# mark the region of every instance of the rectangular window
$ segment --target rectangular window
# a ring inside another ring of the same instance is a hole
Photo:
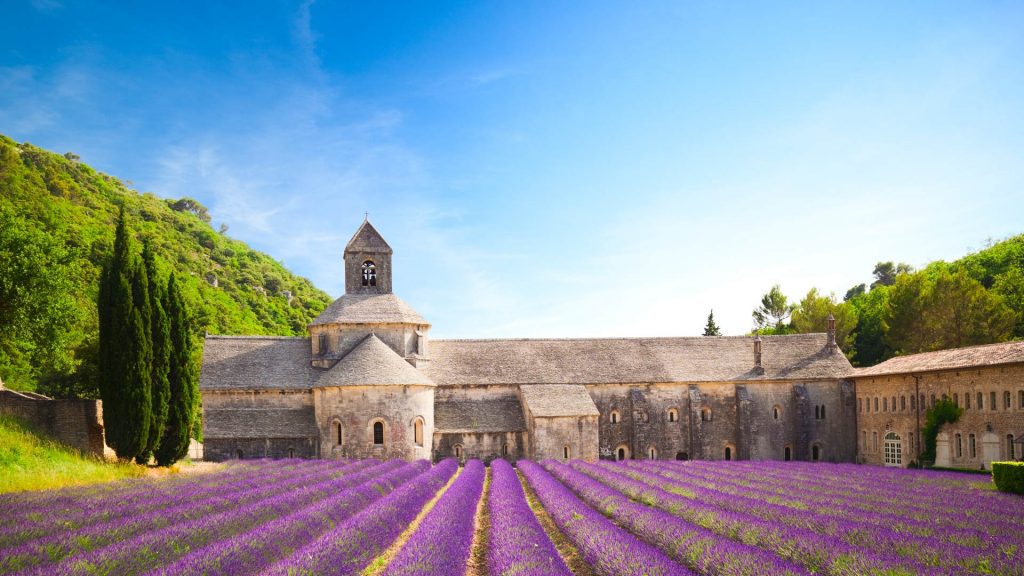
[[[916,408],[916,396],[911,396],[910,405],[911,410],[915,410]]]
[[[866,452],[868,447],[867,444],[867,432],[866,430],[862,430],[862,434],[861,441],[862,451]]]
[[[979,392],[976,394],[977,408],[979,410],[983,410],[984,408],[983,401],[984,397],[983,393]]]
[[[969,393],[965,393],[964,398],[964,408],[965,410],[970,409],[971,405],[971,397]]]
[[[880,398],[876,397],[874,399],[874,410],[876,413],[879,412],[879,399]]]
[[[1009,391],[1005,391],[1004,394],[1004,409],[1009,410],[1011,407],[1011,395]]]
[[[858,411],[859,413],[863,413],[863,398],[858,398]]]
[[[905,411],[907,407],[906,396],[901,396],[900,399],[900,409],[901,411]]]
[[[990,395],[990,410],[996,410],[996,392],[991,392]]]
[[[971,459],[976,458],[976,442],[974,434],[969,434],[969,453]]]
[[[872,431],[872,451],[877,453],[878,449],[878,440],[877,431]]]
[[[888,410],[888,398],[883,398],[882,409],[883,407],[883,412],[887,412]]]

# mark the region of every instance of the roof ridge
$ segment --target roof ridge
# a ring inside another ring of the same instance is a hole
[[[659,340],[663,341],[672,340],[728,340],[753,339],[757,335],[736,335],[734,336],[679,336],[599,337],[568,337],[530,338],[526,337],[504,338],[431,338],[431,343],[444,342],[558,342],[581,341],[644,341]],[[805,338],[813,336],[826,337],[827,333],[810,333],[762,336],[762,339],[786,339]]]

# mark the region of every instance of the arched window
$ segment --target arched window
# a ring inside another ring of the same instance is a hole
[[[1011,395],[1009,391],[1005,391],[1004,394],[1004,409],[1008,410],[1011,409]]]
[[[900,397],[900,410],[904,412],[907,408],[907,399],[905,395]]]
[[[784,447],[784,461],[791,461],[792,459],[792,451],[791,447],[787,445],[787,446]]]
[[[616,410],[612,410],[610,414],[610,422],[613,424],[617,424],[619,421],[619,412]]]
[[[455,458],[461,460],[463,455],[463,448],[461,444],[455,444],[453,447],[453,451]]]
[[[910,409],[915,411],[916,407],[916,396],[911,395],[910,400]]]
[[[507,443],[502,445],[502,454],[503,456],[507,456],[508,454],[508,445]]]
[[[863,413],[863,398],[858,398],[858,411],[859,413]]]
[[[725,449],[724,454],[724,458],[727,462],[728,461],[732,460],[732,447],[730,446],[726,446]]]
[[[362,286],[367,287],[372,286],[376,286],[376,268],[374,262],[371,260],[366,260],[362,265]]]
[[[1007,459],[1013,461],[1016,457],[1016,452],[1014,443],[1014,439],[1015,439],[1013,434],[1009,434],[1006,436],[1007,446]]]
[[[888,412],[888,398],[883,398],[882,401],[882,411],[884,412]]]
[[[676,409],[672,408],[667,411],[668,420],[670,423],[675,422],[677,421],[678,417],[678,412]]]
[[[780,420],[782,410],[780,406],[777,405],[772,408],[773,419],[776,421]]]
[[[969,457],[973,459],[977,457],[976,446],[976,438],[974,434],[969,434],[968,441]]]
[[[1018,392],[1018,408],[1023,409],[1024,409],[1024,390],[1022,390]]]
[[[959,395],[956,393],[954,393],[953,396],[953,402],[955,406],[959,406]]]
[[[569,446],[563,446],[563,459],[568,460],[570,457],[570,450]]]
[[[971,407],[971,397],[970,393],[965,393],[964,396],[964,409],[970,409]]]
[[[244,459],[244,454],[242,450],[240,449],[236,451],[236,456],[238,460]]]
[[[616,461],[623,461],[629,458],[629,452],[628,447],[624,445],[620,445],[616,450]]]
[[[992,391],[991,393],[990,391],[990,410],[992,410],[993,411],[997,409],[997,397],[996,392]]]
[[[819,445],[815,444],[812,447],[812,461],[815,462],[819,461],[821,456],[821,450]]]
[[[290,448],[288,450],[288,457],[290,458],[294,458],[294,449]]]
[[[423,446],[424,441],[423,437],[424,433],[424,423],[423,418],[417,417],[414,422],[414,441],[417,446]]]
[[[867,441],[867,431],[862,429],[861,434],[861,450],[865,452],[866,452],[868,448]]]
[[[956,458],[962,458],[963,456],[962,435],[959,433],[955,433],[955,452]]]
[[[373,443],[376,445],[384,445],[384,425],[382,421],[377,421],[373,423]]]
[[[340,421],[334,421],[334,428],[336,444],[338,446],[342,446],[343,440],[342,425]]]
[[[689,459],[687,452],[677,452],[674,458],[678,461],[685,461]]]
[[[877,413],[880,411],[879,408],[879,398],[875,396],[874,401],[874,412]]]
[[[884,463],[888,466],[902,466],[902,441],[900,436],[894,432],[889,432],[884,439]]]
[[[826,407],[825,405],[821,405],[820,410],[821,419],[824,420],[826,417]],[[893,408],[895,408],[895,403],[893,403]]]
[[[984,409],[983,400],[984,400],[984,396],[982,392],[977,392],[976,397],[976,402],[977,408],[978,410],[982,410]]]
[[[815,420],[821,419],[820,418],[820,407],[817,405],[815,405],[815,417],[814,415]]]
[[[657,452],[656,448],[652,446],[653,447],[649,447],[648,454],[649,459],[652,460],[657,460]]]
[[[701,409],[701,421],[708,422],[712,421],[712,411],[709,407],[705,407]]]
[[[872,452],[877,452],[878,450],[878,436],[877,431],[872,431]]]

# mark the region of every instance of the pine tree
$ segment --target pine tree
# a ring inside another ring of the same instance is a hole
[[[170,398],[168,415],[161,439],[155,455],[158,465],[168,466],[187,454],[196,406],[198,400],[197,377],[193,360],[193,342],[191,332],[191,320],[175,275],[171,274],[164,296],[164,307],[169,320],[170,351],[169,374]]]
[[[133,250],[131,239],[127,232],[126,218],[122,207],[115,236],[114,254],[103,272],[99,300],[100,348],[100,389],[103,405],[107,442],[121,459],[136,458],[144,452],[148,440],[151,412],[151,370],[152,357],[148,285],[144,268]]]
[[[719,328],[715,322],[713,316],[713,311],[712,309],[709,315],[706,326],[705,325],[703,336],[721,336],[721,332]]]
[[[170,357],[170,342],[169,323],[164,307],[166,286],[161,283],[158,273],[155,256],[149,243],[145,242],[143,248],[143,263],[149,289],[148,305],[150,312],[150,333],[152,346],[151,383],[150,395],[151,399],[151,412],[149,433],[146,448],[138,459],[142,463],[148,462],[152,454],[157,447],[167,419],[169,396],[168,372]]]

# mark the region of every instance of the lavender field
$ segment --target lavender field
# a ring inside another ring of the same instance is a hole
[[[501,460],[487,468],[475,460],[460,468],[453,459],[441,462],[264,460],[231,463],[218,473],[162,479],[139,479],[54,491],[0,495],[0,575],[265,574],[288,576],[321,574],[556,575],[579,573],[604,575],[965,574],[1024,575],[1024,498],[996,492],[984,476],[827,464],[747,462],[519,462],[518,469]]]

